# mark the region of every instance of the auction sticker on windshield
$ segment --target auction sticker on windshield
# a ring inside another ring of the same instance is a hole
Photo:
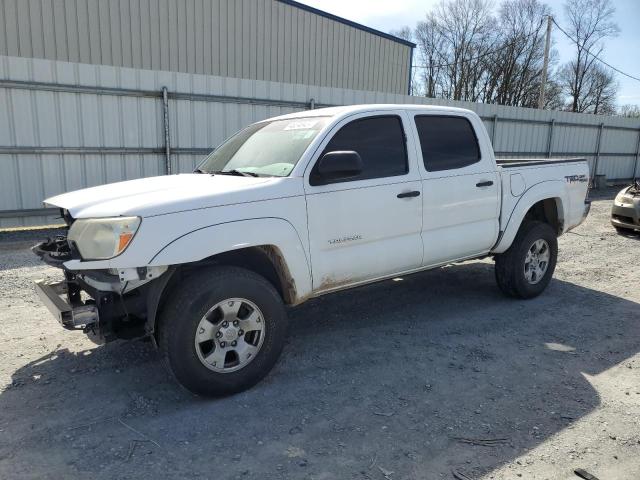
[[[293,121],[286,125],[283,130],[287,131],[290,130],[301,130],[312,129],[318,122],[317,118],[312,120],[305,120]]]

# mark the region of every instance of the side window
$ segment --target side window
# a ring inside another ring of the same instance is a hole
[[[466,118],[460,117],[434,116],[416,116],[415,120],[422,152],[423,159],[426,170],[430,172],[462,168],[474,164],[480,160],[480,152],[477,139],[471,123]]]
[[[339,181],[351,181],[405,175],[408,171],[408,162],[405,136],[401,120],[398,116],[377,116],[356,120],[342,127],[333,137],[319,158],[332,151],[356,151],[361,157],[363,164],[362,174],[357,177]],[[316,185],[320,184],[316,163],[310,175],[310,185]]]

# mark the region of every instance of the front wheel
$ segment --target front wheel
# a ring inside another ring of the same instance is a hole
[[[535,297],[542,293],[549,283],[553,274],[556,265],[558,249],[556,233],[550,225],[536,220],[522,225],[511,246],[506,252],[495,256],[495,274],[497,283],[502,292],[509,296],[524,299]]]
[[[283,348],[287,327],[287,317],[281,297],[271,283],[253,272],[238,267],[217,267],[199,272],[190,277],[177,290],[173,291],[161,314],[159,329],[159,346],[169,370],[182,385],[195,394],[206,396],[220,396],[235,393],[249,388],[266,376],[277,360]]]

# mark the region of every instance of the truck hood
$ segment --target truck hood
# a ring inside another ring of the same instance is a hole
[[[109,184],[70,192],[46,199],[44,204],[65,209],[75,218],[95,218],[134,215],[145,217],[199,208],[205,208],[296,195],[289,188],[300,183],[289,177],[245,177],[225,175],[193,174],[180,174],[145,178]]]

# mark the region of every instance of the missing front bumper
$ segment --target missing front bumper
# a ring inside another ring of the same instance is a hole
[[[99,322],[99,315],[98,308],[94,305],[90,303],[79,302],[73,305],[68,301],[68,289],[66,281],[58,282],[47,282],[43,279],[35,282],[36,291],[42,302],[62,326],[67,329],[74,330],[84,330]]]
[[[65,280],[58,282],[49,282],[42,280],[35,282],[36,291],[42,302],[62,327],[69,330],[82,331],[96,344],[101,344],[118,339],[130,339],[146,337],[149,333],[146,328],[147,299],[146,295],[148,288],[143,287],[134,291],[123,295],[117,292],[96,290],[77,276],[65,271]]]
[[[83,331],[94,342],[100,344],[118,339],[129,339],[145,337],[153,332],[153,323],[147,325],[148,293],[157,283],[157,278],[167,271],[167,267],[151,267],[122,269],[114,273],[107,269],[71,271],[64,266],[67,261],[79,258],[75,249],[67,241],[63,234],[32,247],[32,251],[47,264],[61,269],[65,279],[59,282],[38,281],[35,285],[36,291],[42,302],[64,329]],[[153,297],[153,318],[155,318],[158,297]],[[164,279],[159,285],[167,285]]]

